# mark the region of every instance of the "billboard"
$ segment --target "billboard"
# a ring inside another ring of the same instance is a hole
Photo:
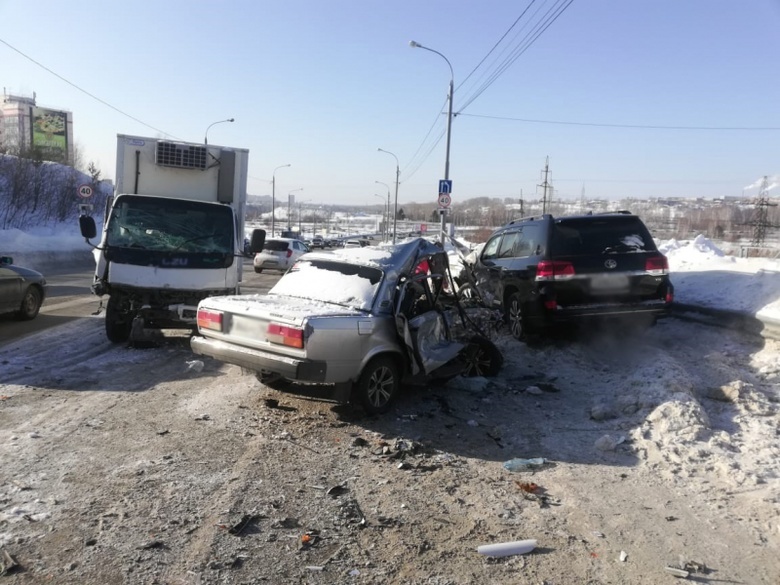
[[[33,149],[39,152],[44,160],[67,163],[68,159],[67,128],[67,112],[59,111],[32,106],[30,110],[31,128],[31,144]]]

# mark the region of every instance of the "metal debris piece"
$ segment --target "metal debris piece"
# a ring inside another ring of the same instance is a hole
[[[337,485],[332,487],[326,491],[327,495],[334,496],[332,497],[337,497],[346,493],[349,491],[349,488],[343,485]]]

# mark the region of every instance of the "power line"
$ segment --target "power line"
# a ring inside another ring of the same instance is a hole
[[[181,140],[183,140],[169,133],[148,124],[137,118],[123,111],[75,84],[44,65],[10,44],[0,37],[0,42],[26,59],[37,65],[46,71],[90,97],[119,113],[161,134]]]
[[[720,126],[683,126],[661,125],[619,124],[564,121],[529,119],[476,114],[461,113],[457,114],[463,116],[510,121],[515,121],[529,123],[583,126],[617,128],[642,129],[677,130],[718,131],[775,131],[780,130],[780,127],[756,127],[736,126],[732,127]]]

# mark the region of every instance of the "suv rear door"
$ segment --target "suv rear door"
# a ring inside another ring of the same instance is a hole
[[[562,306],[604,302],[630,302],[656,297],[660,282],[659,274],[651,274],[647,266],[654,266],[654,259],[662,257],[646,227],[636,215],[608,215],[558,219],[554,221],[550,242],[550,259],[554,262],[571,263],[574,273],[568,278],[555,280],[555,293],[558,304]]]

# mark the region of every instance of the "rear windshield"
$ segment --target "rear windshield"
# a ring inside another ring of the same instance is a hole
[[[301,259],[285,274],[268,293],[319,301],[365,311],[370,310],[382,280],[383,273],[380,269],[335,261],[313,260]]]
[[[267,240],[264,245],[263,250],[266,251],[275,251],[273,252],[287,251],[289,245],[287,241],[275,240]]]
[[[650,234],[645,225],[636,217],[607,217],[603,218],[580,218],[555,222],[551,246],[552,256],[587,255],[619,253],[637,253],[655,251],[656,247]]]

